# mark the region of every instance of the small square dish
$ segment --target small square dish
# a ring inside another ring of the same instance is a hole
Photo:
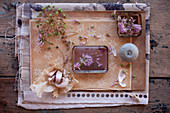
[[[137,12],[133,11],[126,11],[122,12],[119,12],[117,15],[117,33],[119,37],[139,37],[141,35],[142,31],[142,21],[141,14]]]
[[[73,69],[74,73],[106,73],[108,70],[108,47],[106,46],[74,46],[72,51],[73,55]]]

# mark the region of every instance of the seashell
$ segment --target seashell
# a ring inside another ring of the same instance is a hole
[[[54,76],[56,76],[55,79],[56,79],[55,81],[58,85],[61,81],[62,77],[62,72],[61,71],[57,71],[56,75]]]
[[[62,82],[60,84],[56,84],[56,82],[54,85],[59,88],[63,88],[67,86],[69,81],[69,79],[64,77],[62,77]]]
[[[123,45],[120,49],[120,50],[119,54],[121,59],[127,62],[131,62],[135,61],[138,57],[139,53],[138,49],[135,45],[130,43],[127,43]]]

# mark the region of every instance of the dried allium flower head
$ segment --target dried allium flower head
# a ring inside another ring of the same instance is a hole
[[[89,66],[93,63],[93,59],[92,56],[91,56],[87,54],[85,55],[84,53],[81,58],[80,56],[80,62],[84,64],[85,66]]]
[[[133,17],[121,18],[119,15],[118,17],[118,23],[119,33],[122,34],[126,34],[127,33],[131,35],[135,33],[139,33],[141,30],[141,25],[137,24],[135,24],[133,23],[137,20],[133,19]]]
[[[76,68],[80,70],[81,70],[81,66],[84,65],[85,66],[89,66],[93,63],[93,59],[92,56],[91,56],[87,54],[82,54],[82,55],[79,59],[79,63],[78,61],[75,65],[74,63],[74,68]]]
[[[47,41],[49,37],[57,37],[57,38],[59,37],[66,38],[65,33],[66,24],[63,19],[66,18],[66,14],[63,14],[63,12],[61,8],[57,8],[59,9],[56,11],[54,11],[55,6],[52,6],[48,5],[44,7],[43,6],[41,13],[40,11],[38,15],[37,18],[38,16],[37,24],[37,28],[39,32],[40,35],[41,33],[41,37],[42,37],[44,38],[39,38],[38,41],[39,41],[38,45],[44,45],[44,42],[47,42],[49,44],[54,44],[51,42]],[[39,18],[39,17],[43,17],[44,18]]]

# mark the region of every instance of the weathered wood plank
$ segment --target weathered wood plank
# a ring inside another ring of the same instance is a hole
[[[161,0],[142,0],[144,1],[138,0],[130,0],[130,2],[139,2],[150,3],[151,5],[151,24],[152,22],[151,29],[153,35],[154,35],[158,33],[163,33],[161,34],[167,33],[170,28],[170,24],[169,22],[170,20],[166,19],[169,17],[168,13],[169,13],[168,11],[170,8],[168,7],[170,4],[169,0],[159,1]],[[4,34],[5,29],[7,28],[9,24],[7,23],[12,21],[14,16],[15,16],[15,10],[13,6],[18,0],[1,0],[0,3],[0,16],[1,22],[0,20],[0,25],[3,25],[0,28],[0,36],[3,36]],[[33,0],[19,0],[23,3],[44,3],[42,2],[46,3],[50,2],[57,3],[67,3],[65,2],[72,3],[91,3],[96,2],[100,3],[102,2],[115,3],[118,1],[116,0],[76,0],[72,1],[68,0]],[[121,2],[125,2],[128,0],[121,0]],[[164,16],[165,15],[167,16]],[[13,33],[14,35],[14,32]]]
[[[90,108],[80,109],[62,110],[46,110],[34,111],[35,113],[38,112],[49,112],[66,113],[82,113],[86,112],[91,113],[96,113],[100,112],[105,113],[127,113],[134,112],[141,113],[160,112],[168,113],[170,109],[170,96],[169,98],[170,90],[170,79],[150,79],[150,90],[149,105],[147,106],[133,106],[127,107],[129,106],[116,107],[98,108]],[[0,78],[0,112],[30,112],[30,110],[26,110],[20,107],[16,106],[17,97],[17,93],[13,91],[14,87],[14,78]]]
[[[16,0],[1,0],[0,3],[0,21],[1,19],[0,24],[0,36],[5,36],[5,33],[8,28],[12,28],[12,26],[8,23],[12,23],[12,21],[15,25],[15,7],[14,7],[16,3]],[[9,29],[7,33],[7,36],[12,37],[14,36],[15,32],[15,30],[13,29]]]
[[[0,38],[0,76],[14,76],[16,73],[18,68],[17,67],[17,59],[15,57],[15,45],[14,47],[15,42],[14,39],[10,39]]]
[[[150,64],[151,72],[150,72],[151,77],[170,77],[170,49],[169,45],[170,41],[170,32],[169,34],[153,35],[152,34],[151,45],[151,55],[150,59],[151,57]]]
[[[169,47],[170,39],[170,19],[166,19],[169,18],[170,18],[169,12],[170,10],[170,1],[168,0],[161,1],[159,0],[153,0],[155,1],[150,0],[151,8],[151,19],[150,23],[151,37],[151,56],[150,54],[151,61],[150,65],[151,69],[151,73],[150,76],[153,77],[170,77],[170,71],[169,73],[170,67],[170,62],[169,64],[170,56],[170,51]],[[147,0],[144,1],[147,2]]]

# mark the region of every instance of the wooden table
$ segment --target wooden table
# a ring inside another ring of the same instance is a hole
[[[161,112],[166,113],[170,112],[170,73],[170,45],[169,47],[170,39],[170,0],[146,0],[142,1],[140,0],[136,0],[139,2],[150,3],[151,7],[151,19],[150,23],[151,37],[150,43],[151,41],[150,69],[149,88],[150,86],[149,93],[149,105],[145,106],[124,106],[118,107],[96,108],[75,109],[67,110],[47,110],[33,111],[36,112],[57,112],[61,113],[66,112],[70,113],[79,112],[89,112],[87,113],[96,112],[94,113],[102,112],[106,113],[115,112],[125,113],[134,112],[157,112],[157,113]],[[14,91],[15,75],[18,69],[17,59],[15,57],[14,49],[15,42],[13,38],[14,36],[14,29],[10,29],[7,34],[8,39],[5,39],[5,32],[10,25],[10,24],[15,18],[15,5],[17,0],[2,0],[0,2],[0,113],[5,112],[31,112],[28,110],[26,110],[16,105],[17,99],[17,92]],[[22,2],[51,2],[49,1],[58,2],[70,2],[69,0],[48,0],[50,1],[42,0],[18,0]],[[91,2],[91,3],[96,2],[116,2],[119,0],[75,0],[71,2]],[[132,3],[137,1],[135,0],[131,0]],[[122,2],[126,2],[126,0],[121,0]]]

